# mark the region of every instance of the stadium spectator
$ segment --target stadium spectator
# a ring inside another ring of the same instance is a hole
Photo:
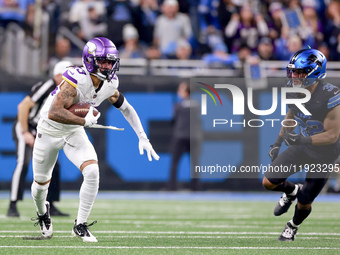
[[[213,26],[215,29],[220,30],[220,24],[218,18],[218,12],[219,0],[200,0],[199,7],[198,5],[199,20],[201,33],[205,33],[209,26]]]
[[[159,59],[160,59],[162,55],[158,47],[154,45],[153,45],[149,47],[148,48],[146,51],[146,56],[148,60]]]
[[[123,33],[124,45],[119,48],[120,58],[124,59],[125,58],[145,58],[146,46],[141,43],[139,43],[139,37],[137,29],[131,24],[126,24],[123,29]]]
[[[327,59],[333,60],[332,56],[330,54],[330,49],[326,42],[321,43],[318,47],[318,50],[324,54]]]
[[[191,161],[192,165],[190,177],[191,177],[191,190],[195,191],[199,190],[199,176],[193,171],[194,167],[198,165],[202,138],[202,134],[200,120],[200,112],[198,103],[190,98],[190,85],[185,82],[181,82],[178,86],[177,93],[181,101],[175,105],[173,118],[174,126],[173,134],[170,147],[170,152],[172,156],[170,175],[167,190],[174,191],[178,189],[177,175],[178,165],[180,160],[184,153],[190,153]],[[194,128],[190,128],[191,124]]]
[[[140,4],[139,5],[136,9],[135,21],[135,25],[138,31],[140,41],[144,42],[145,43],[149,46],[151,46],[153,41],[153,33],[156,20],[160,12],[157,0],[140,0]]]
[[[321,43],[324,39],[323,32],[323,27],[316,10],[316,4],[314,0],[303,0],[302,3],[302,10],[304,21],[303,30],[307,33],[312,34],[312,35],[315,39],[315,43],[317,44]],[[313,47],[313,44],[309,46]]]
[[[208,54],[207,54],[202,58],[209,67],[223,67],[228,66],[234,68],[236,63],[240,62],[240,70],[239,75],[243,77],[243,66],[245,62],[250,60],[248,59],[252,59],[252,52],[248,45],[246,43],[242,43],[239,47],[239,49],[237,52],[230,54],[227,53],[227,50],[224,44],[216,45],[212,53]]]
[[[119,47],[124,44],[123,36],[122,32],[123,28],[126,24],[136,24],[134,16],[134,9],[132,4],[130,0],[119,0],[121,1],[108,0],[106,8],[107,10],[108,35],[109,39],[115,42],[116,46]]]
[[[188,13],[180,9],[180,11],[189,15],[191,25],[193,33],[193,42],[191,42],[192,45],[198,41],[200,32],[199,23],[198,11],[199,1],[195,0],[187,0],[187,1],[189,5],[188,9]],[[184,1],[180,1],[181,4]]]
[[[337,1],[332,1],[329,5],[327,9],[326,15],[328,18],[328,22],[326,26],[325,33],[325,39],[329,46],[331,59],[334,61],[339,61],[340,59],[340,3]]]
[[[103,15],[99,15],[96,8],[95,9],[94,5],[90,4],[88,7],[87,11],[87,15],[83,15],[79,21],[76,26],[80,27],[77,34],[79,38],[85,41],[87,41],[94,37],[99,36],[106,36],[107,34],[107,28],[106,17]]]
[[[226,46],[223,44],[218,44],[220,45],[216,45],[212,52],[207,54],[203,56],[202,60],[210,67],[211,67],[232,66],[235,62],[239,60],[237,53],[232,54],[228,54]],[[242,49],[238,52],[242,53]]]
[[[8,24],[13,23],[15,23],[19,25],[19,26],[23,26],[26,19],[27,10],[30,8],[34,7],[34,0],[3,0],[1,1],[0,2],[0,26],[6,28]]]
[[[238,49],[238,45],[237,41],[245,41],[252,51],[256,50],[259,38],[263,36],[267,36],[269,31],[266,23],[262,15],[259,13],[255,16],[252,11],[248,5],[244,5],[241,10],[240,14],[236,13],[233,14],[230,21],[225,29],[225,33],[228,38],[234,38],[234,43],[231,52],[236,52]]]
[[[71,7],[69,14],[68,23],[67,25],[75,35],[76,34],[81,40],[87,41],[92,38],[96,36],[103,36],[107,35],[106,10],[104,1],[99,1],[77,0]]]
[[[286,126],[281,128],[278,138],[272,146],[269,152],[272,161],[271,165],[271,169],[278,169],[291,168],[287,171],[267,171],[263,179],[263,184],[266,189],[275,191],[284,192],[280,200],[277,204],[274,210],[274,215],[279,216],[287,212],[296,198],[297,202],[293,218],[286,225],[282,233],[277,240],[282,241],[293,241],[300,225],[308,217],[312,210],[312,204],[314,200],[322,190],[328,179],[332,169],[330,167],[340,155],[340,140],[339,136],[340,130],[340,100],[339,88],[323,80],[326,75],[326,68],[327,60],[323,54],[319,51],[314,49],[304,49],[296,52],[291,58],[287,67],[287,75],[288,81],[287,86],[294,87],[303,87],[311,93],[311,99],[304,106],[307,111],[311,113],[310,115],[305,115],[300,108],[293,105],[289,105],[289,110],[285,117],[286,121],[297,119],[299,126],[299,134],[294,132],[296,125],[292,120]],[[300,167],[302,164],[307,170],[306,177],[303,184],[294,184],[286,179],[297,172],[293,170],[296,166]],[[327,165],[324,171],[308,171],[312,165]],[[285,151],[279,154],[280,148],[283,141],[289,146]],[[300,96],[292,93],[289,98],[295,98]],[[310,124],[317,123],[317,125]]]
[[[269,20],[268,22],[269,32],[268,36],[273,40],[277,39],[281,36],[282,24],[281,15],[283,15],[282,10],[283,8],[281,3],[279,2],[274,2],[270,4],[269,9]]]
[[[230,21],[233,14],[239,11],[236,5],[233,0],[222,0],[219,5],[218,12],[218,17],[221,29],[221,31],[224,31]],[[223,39],[227,47],[229,54],[232,47],[233,38],[231,37],[227,37],[225,33],[223,32],[222,33]]]
[[[277,59],[280,60],[289,60],[292,54],[302,48],[306,48],[310,45],[314,45],[314,39],[310,37],[309,36],[309,40],[305,41],[305,43],[303,43],[301,38],[297,35],[296,34],[290,35],[289,34],[289,28],[285,27],[282,28],[282,33],[281,38],[275,41],[276,55]]]
[[[98,16],[105,15],[106,13],[105,3],[104,1],[96,0],[75,0],[71,5],[68,17],[70,23],[79,23],[83,18],[88,16],[88,12],[90,6],[91,7],[95,9]]]
[[[208,38],[211,33],[211,31],[216,31],[213,33],[221,35],[222,37],[221,29],[218,17],[218,14],[219,0],[200,0],[200,3],[198,7],[199,27],[200,32],[199,39],[200,43],[204,44],[208,44],[209,40],[209,38]]]
[[[212,51],[215,50],[216,46],[220,47],[224,46],[222,47],[226,48],[226,52],[228,52],[228,49],[224,42],[223,37],[220,30],[218,30],[214,27],[213,26],[209,26],[207,29],[206,34],[206,39],[205,43],[208,47],[208,48],[212,50]]]
[[[62,37],[58,38],[55,44],[55,46],[54,55],[51,56],[49,60],[48,67],[45,69],[50,71],[49,72],[50,76],[52,76],[54,65],[55,67],[56,63],[64,59],[65,58],[70,57],[71,53],[71,43],[67,38]]]
[[[185,40],[181,40],[177,45],[177,47],[175,55],[176,59],[181,60],[186,60],[191,59],[192,49],[191,45]]]
[[[274,48],[271,40],[269,37],[265,37],[261,39],[258,45],[257,52],[261,60],[276,60],[274,53]]]
[[[17,202],[23,199],[26,181],[25,181],[29,166],[32,156],[33,146],[36,136],[36,129],[40,114],[40,110],[49,94],[51,93],[62,80],[62,74],[68,66],[72,66],[72,63],[68,61],[61,61],[56,64],[53,73],[53,78],[49,79],[46,81],[35,84],[32,88],[30,94],[25,97],[18,105],[18,111],[17,120],[13,126],[13,138],[16,144],[17,158],[17,164],[12,177],[10,197],[10,205],[7,214],[8,217],[19,217],[20,215],[17,206]],[[59,201],[60,197],[60,168],[58,162],[57,162],[54,168],[48,195],[47,200],[50,204],[51,215],[58,216],[68,216],[70,215],[60,212],[54,205],[54,201]]]
[[[189,40],[192,35],[192,30],[189,17],[185,14],[179,13],[178,10],[178,4],[177,0],[165,0],[162,6],[162,14],[157,18],[154,33],[154,45],[158,46],[162,55],[166,57],[170,57],[174,55],[176,51],[177,45],[180,40]]]
[[[302,12],[301,7],[298,0],[291,0],[286,3],[287,8],[284,9],[281,16],[283,25],[281,37],[289,37],[292,35],[298,35],[302,39],[303,45],[308,45],[314,48],[316,47],[316,39],[313,33],[314,33],[311,20],[311,13],[307,7],[307,11],[309,22],[304,19],[304,15]],[[285,35],[282,35],[284,30]],[[309,4],[305,6],[311,6]]]

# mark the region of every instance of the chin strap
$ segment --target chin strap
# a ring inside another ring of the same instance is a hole
[[[94,75],[99,79],[103,81],[107,80],[106,79],[104,76],[104,75],[101,74],[99,70],[98,69],[96,73],[93,73],[93,75]]]

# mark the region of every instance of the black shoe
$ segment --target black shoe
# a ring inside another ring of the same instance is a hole
[[[56,208],[51,202],[50,206],[51,204],[50,209],[50,215],[53,216],[57,216],[66,217],[70,216],[69,214],[65,213],[62,212],[57,209],[59,208]]]
[[[47,210],[45,214],[40,216],[37,212],[38,217],[36,218],[31,218],[32,221],[38,221],[33,225],[35,226],[40,225],[41,232],[43,237],[47,238],[51,238],[53,234],[53,227],[52,222],[50,216],[50,206],[49,202],[46,201],[45,204]]]
[[[10,206],[8,210],[7,215],[9,217],[19,217],[20,215],[16,207],[14,207]]]
[[[285,228],[280,236],[279,235],[278,241],[294,241],[294,239],[298,229],[298,227],[293,227],[290,222],[288,222],[285,227]]]
[[[288,195],[285,193],[284,192],[281,198],[274,209],[274,214],[275,216],[279,216],[287,212],[293,202],[297,197],[298,192],[302,189],[303,185],[301,184],[297,184],[298,186],[298,190],[296,194],[297,195],[292,196]]]
[[[95,238],[89,230],[88,227],[93,225],[97,223],[97,221],[95,221],[88,225],[87,224],[86,222],[82,224],[77,224],[77,220],[75,220],[75,222],[74,226],[72,230],[72,235],[76,237],[76,236],[82,238],[83,240],[83,242],[97,242],[96,236]]]

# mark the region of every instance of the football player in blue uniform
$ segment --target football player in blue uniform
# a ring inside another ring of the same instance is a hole
[[[287,68],[288,87],[298,87],[307,89],[311,94],[311,99],[303,105],[312,115],[305,115],[299,108],[294,105],[289,105],[289,111],[285,117],[293,125],[298,123],[301,133],[297,134],[293,131],[295,127],[282,127],[279,135],[276,141],[269,151],[269,155],[272,160],[272,167],[286,166],[289,172],[283,172],[268,171],[263,178],[263,184],[266,189],[276,191],[284,192],[280,200],[274,210],[274,215],[277,216],[287,212],[293,201],[297,198],[297,203],[293,217],[286,225],[284,230],[278,239],[280,241],[293,241],[298,229],[300,225],[308,216],[311,212],[311,208],[312,203],[324,186],[332,169],[334,162],[340,154],[340,141],[339,137],[340,129],[340,93],[339,88],[324,81],[326,74],[326,66],[327,60],[323,54],[319,51],[314,49],[302,49],[295,53],[291,58]],[[295,184],[285,180],[291,175],[298,171],[305,169],[307,172],[305,180],[303,184]],[[279,155],[280,146],[284,140],[289,147],[284,152]],[[302,93],[292,93],[288,95],[292,98],[302,97]]]
[[[93,107],[99,106],[104,100],[108,100],[112,105],[119,109],[134,130],[139,140],[139,149],[141,156],[145,150],[150,161],[159,159],[145,133],[140,120],[135,110],[118,90],[119,82],[116,73],[119,69],[118,51],[112,41],[102,36],[91,40],[85,45],[82,57],[83,67],[70,67],[63,74],[63,81],[49,96],[41,111],[41,116],[37,128],[37,138],[34,145],[33,154],[33,166],[34,180],[32,184],[32,195],[37,211],[37,221],[36,225],[40,225],[42,235],[47,238],[52,238],[53,230],[50,214],[50,206],[46,199],[47,191],[51,178],[53,167],[57,159],[59,150],[63,150],[70,161],[82,172],[83,182],[80,189],[78,214],[72,230],[73,236],[79,237],[85,242],[97,242],[97,240],[88,229],[93,223],[87,225],[87,220],[95,200],[99,186],[99,169],[96,151],[87,136],[84,127],[90,127],[95,124],[100,115],[93,116]],[[78,102],[91,104],[89,112],[84,118],[75,115],[66,109]],[[119,147],[119,143],[114,146]]]

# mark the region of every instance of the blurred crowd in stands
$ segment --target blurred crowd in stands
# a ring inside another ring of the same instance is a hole
[[[293,53],[302,48],[310,47],[318,49],[324,53],[329,61],[340,61],[340,1],[331,0],[181,0],[56,0],[42,0],[42,9],[50,15],[50,37],[51,47],[50,51],[51,61],[55,62],[66,56],[79,56],[81,51],[66,38],[57,33],[60,27],[66,27],[81,40],[85,42],[96,36],[106,36],[115,43],[119,50],[121,58],[172,59],[203,59],[208,65],[232,65],[235,61],[254,60],[288,60]],[[0,0],[0,26],[4,28],[11,22],[15,22],[23,27],[27,33],[32,33],[35,13],[35,0]]]

